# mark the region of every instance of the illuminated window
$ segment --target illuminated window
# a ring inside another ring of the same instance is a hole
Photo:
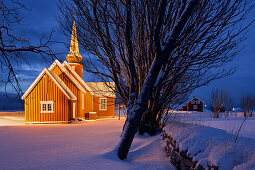
[[[105,98],[99,98],[99,110],[107,110],[107,99]]]
[[[196,110],[197,110],[197,105],[193,105],[193,109]]]
[[[54,113],[54,101],[40,101],[40,113]]]

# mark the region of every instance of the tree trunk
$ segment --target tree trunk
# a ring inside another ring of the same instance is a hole
[[[163,64],[167,62],[170,53],[174,50],[176,41],[178,37],[189,18],[193,10],[198,2],[198,0],[190,0],[186,7],[181,16],[175,24],[170,36],[163,51],[160,44],[160,30],[163,23],[163,20],[167,4],[165,0],[162,0],[159,11],[160,11],[159,19],[155,31],[155,45],[156,51],[155,57],[146,78],[145,82],[137,99],[132,109],[128,106],[128,116],[124,130],[124,132],[118,147],[117,150],[118,157],[122,160],[126,158],[134,137],[137,131],[143,114],[148,106],[148,101],[152,94],[152,90],[158,77],[160,71]]]
[[[124,130],[124,134],[120,143],[118,147],[117,153],[119,158],[122,160],[126,159],[128,153],[134,137],[137,131],[140,120],[140,118],[135,117],[131,119],[126,121],[125,129]]]

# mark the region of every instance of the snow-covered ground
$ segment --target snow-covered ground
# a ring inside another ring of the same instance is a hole
[[[0,169],[84,169],[88,170],[93,169],[119,169],[123,170],[128,169],[175,169],[171,164],[165,152],[160,146],[161,136],[159,135],[153,137],[147,136],[142,137],[137,135],[135,138],[128,156],[127,160],[122,161],[117,158],[115,151],[113,151],[114,147],[118,144],[124,121],[124,117],[120,120],[116,119],[111,119],[92,121],[86,121],[80,124],[58,125],[40,125],[18,126],[0,126]]]
[[[244,123],[239,135],[237,142],[235,142],[236,135],[244,119],[242,116],[238,116],[234,115],[226,119],[222,114],[218,119],[212,117],[212,113],[187,112],[174,112],[169,120],[167,125],[165,128],[166,132],[172,136],[176,141],[181,150],[186,151],[190,157],[193,157],[193,160],[198,162],[206,167],[207,164],[211,164],[219,166],[219,169],[225,169],[223,170],[234,169],[255,169],[255,118],[247,118]]]
[[[17,111],[15,112],[0,112],[0,126],[24,126],[25,124],[25,122],[24,111]]]
[[[218,119],[212,117],[213,114],[210,112],[173,112],[173,113],[170,119],[173,119],[182,122],[207,126],[215,128],[224,130],[228,133],[235,135],[236,135],[241,125],[244,120],[243,114],[241,113],[231,113],[229,117],[225,118],[224,113],[220,113],[220,118],[216,118]],[[242,128],[241,128],[239,136],[255,139],[255,116],[251,117],[248,117],[243,124]]]

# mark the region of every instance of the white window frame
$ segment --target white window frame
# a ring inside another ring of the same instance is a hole
[[[196,100],[196,104],[200,104],[200,101],[198,100]]]
[[[107,98],[99,98],[99,110],[105,110],[103,111],[107,110]],[[102,100],[105,100],[105,108],[102,108],[103,104],[102,106]]]
[[[198,109],[198,106],[197,105],[193,105],[193,109],[196,110]]]
[[[193,100],[192,99],[191,104],[195,104],[195,100]]]
[[[40,113],[54,113],[54,101],[40,101]],[[46,110],[43,110],[43,105],[45,105],[46,103]],[[51,109],[49,110],[48,106],[51,105]]]

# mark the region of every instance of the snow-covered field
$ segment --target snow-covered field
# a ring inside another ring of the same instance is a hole
[[[236,135],[241,125],[244,120],[243,114],[241,113],[231,113],[230,117],[225,118],[223,113],[220,114],[220,118],[216,118],[218,119],[212,117],[213,114],[210,112],[173,112],[171,119],[177,120],[177,121],[186,123],[202,125],[224,130],[228,133],[235,135]],[[242,128],[241,128],[239,136],[255,139],[255,116],[251,117],[248,117],[243,124]]]
[[[15,112],[0,112],[0,126],[24,126],[25,124],[25,120],[24,111],[17,111]]]
[[[128,159],[124,161],[119,160],[113,150],[118,143],[120,139],[124,118],[120,120],[116,119],[111,119],[92,121],[86,121],[80,124],[58,125],[40,125],[18,126],[0,126],[0,169],[84,169],[88,170],[93,169],[119,169],[123,170],[128,169],[175,169],[171,164],[165,152],[160,146],[161,136],[159,135],[153,137],[147,136],[142,137],[138,136],[135,138],[128,156]],[[0,123],[2,121],[0,117]]]
[[[190,157],[193,157],[193,161],[198,161],[202,165],[207,166],[207,164],[211,164],[219,166],[219,169],[225,169],[223,170],[234,169],[255,169],[255,118],[247,118],[244,123],[240,131],[239,137],[237,138],[237,142],[235,142],[236,135],[244,119],[242,116],[238,116],[234,115],[228,118],[224,118],[223,114],[219,119],[212,118],[212,113],[187,112],[174,112],[165,128],[166,132],[172,136],[176,141],[181,150],[186,151]]]

